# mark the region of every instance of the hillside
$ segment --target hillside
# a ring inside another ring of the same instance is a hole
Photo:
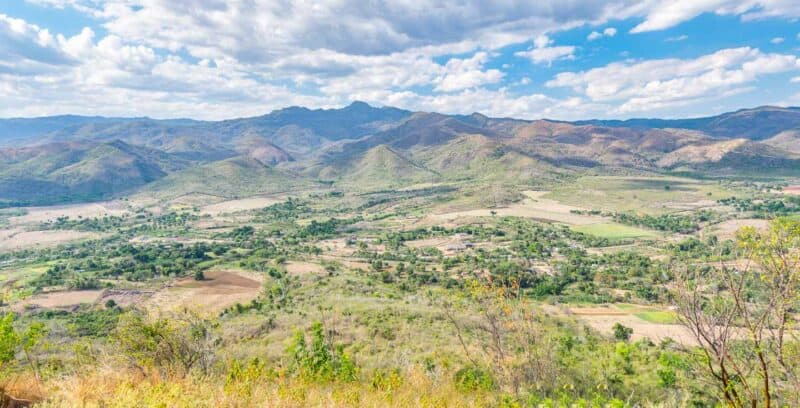
[[[11,148],[0,149],[0,199],[7,201],[18,201],[29,203],[42,204],[67,201],[96,200],[127,191],[154,181],[187,165],[184,161],[161,151],[135,146],[119,141],[105,143],[77,142],[67,143],[57,143],[33,147],[15,149]]]
[[[187,194],[205,194],[230,197],[246,196],[256,194],[282,192],[300,188],[313,187],[317,184],[289,172],[280,170],[249,157],[238,156],[229,159],[187,168],[169,175],[151,184],[140,190],[141,194],[153,196],[160,198],[172,198]]]
[[[800,124],[800,109],[771,107],[745,109],[712,117],[680,120],[643,119],[569,122],[488,117],[482,114],[448,115],[432,112],[412,112],[390,107],[375,108],[359,101],[339,109],[285,108],[257,117],[208,122],[181,119],[173,120],[60,117],[0,120],[0,139],[17,146],[5,149],[0,164],[5,199],[53,202],[93,199],[127,192],[163,178],[178,169],[185,170],[150,188],[163,192],[173,187],[181,191],[220,188],[227,196],[274,190],[273,186],[292,186],[296,177],[342,183],[368,190],[402,186],[422,182],[461,181],[492,182],[513,180],[517,183],[541,182],[587,171],[609,173],[620,171],[667,172],[677,170],[703,171],[733,175],[767,169],[773,174],[795,174],[798,162],[797,129]],[[223,182],[226,174],[234,181],[227,186]]]
[[[728,138],[744,138],[752,140],[762,140],[774,136],[782,131],[800,126],[800,107],[785,107],[763,106],[750,109],[745,109],[710,117],[687,119],[631,119],[622,121],[618,120],[590,120],[573,122],[580,125],[589,124],[612,127],[651,128],[676,128],[696,130],[714,136]]]

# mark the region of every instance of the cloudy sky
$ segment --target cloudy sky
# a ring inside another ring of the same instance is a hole
[[[532,0],[454,1],[402,0],[1,0],[0,5],[0,117],[67,114],[168,117],[215,119],[259,115],[284,106],[337,107],[358,99],[372,104],[450,113],[480,112],[494,116],[561,119],[699,116],[767,104],[800,105],[800,0]]]

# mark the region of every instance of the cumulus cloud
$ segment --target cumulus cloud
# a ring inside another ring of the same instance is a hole
[[[511,45],[534,43],[530,49],[516,54],[537,64],[550,65],[556,61],[575,58],[577,47],[556,44],[546,35],[586,26],[597,27],[588,40],[616,36],[616,28],[606,27],[611,21],[635,19],[634,33],[670,28],[705,12],[738,16],[744,20],[772,17],[789,18],[800,16],[800,5],[795,0],[676,0],[668,2],[649,0],[470,1],[465,4],[433,0],[371,2],[368,8],[359,0],[282,1],[260,0],[25,0],[43,7],[72,8],[89,16],[98,26],[65,36],[16,18],[0,14],[0,115],[72,113],[172,116],[192,116],[209,119],[254,114],[291,104],[330,108],[359,98],[378,104],[398,104],[411,109],[436,108],[447,112],[462,108],[522,117],[606,113],[635,98],[597,98],[588,84],[568,86],[580,91],[561,100],[541,95],[520,95],[503,88],[510,65],[491,66],[496,54]],[[721,81],[734,84],[703,87],[710,94],[742,89],[752,80],[740,80],[734,67],[720,68]],[[460,97],[487,98],[481,101],[456,100]],[[668,82],[667,76],[650,82]],[[638,64],[624,61],[622,68]],[[737,70],[745,72],[743,61]],[[694,76],[678,74],[678,79]],[[556,77],[551,84],[565,79]]]
[[[535,39],[533,48],[526,51],[517,52],[513,55],[520,57],[529,59],[536,64],[546,64],[550,65],[555,61],[563,59],[574,59],[575,46],[551,46],[555,42],[545,35],[540,35]]]
[[[775,37],[770,40],[770,43],[775,44],[780,44],[784,42],[786,40],[782,37]]]
[[[621,113],[648,111],[695,102],[700,99],[708,99],[746,91],[753,81],[764,75],[800,70],[800,59],[794,55],[768,54],[749,47],[722,50],[694,59],[663,59],[634,62],[616,62],[602,67],[580,72],[562,72],[546,83],[549,88],[567,87],[595,102],[605,103],[618,106],[617,111]]]
[[[497,83],[503,78],[504,74],[500,71],[496,69],[482,70],[483,66],[488,59],[488,54],[485,52],[478,52],[473,57],[466,59],[450,59],[444,67],[446,74],[443,76],[434,89],[437,91],[449,92],[472,88],[483,85]]]
[[[601,32],[597,31],[593,31],[587,36],[587,40],[589,41],[593,41],[604,37],[611,37],[615,36],[617,32],[616,28],[612,27],[608,27]]]
[[[733,15],[740,16],[744,20],[749,20],[781,16],[789,18],[800,16],[800,3],[793,0],[674,0],[670,1],[651,1],[644,3],[641,7],[645,20],[630,31],[636,33],[661,30],[669,28],[689,20],[703,13],[715,13],[721,15]]]

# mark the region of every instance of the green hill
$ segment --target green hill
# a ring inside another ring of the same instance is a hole
[[[120,141],[106,143],[81,142],[77,143],[59,143],[19,149],[0,149],[0,200],[35,204],[102,199],[131,190],[166,176],[170,172],[183,168],[187,164],[183,160],[157,150],[134,146]]]
[[[236,156],[238,157],[187,168],[169,175],[147,186],[140,190],[141,194],[154,195],[160,198],[171,198],[192,193],[198,193],[234,197],[288,191],[295,189],[313,187],[317,184],[290,172],[266,165],[251,157]]]

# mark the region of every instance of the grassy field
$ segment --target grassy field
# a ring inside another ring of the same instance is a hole
[[[677,316],[674,312],[668,311],[646,311],[648,312],[634,313],[635,316],[648,322],[659,324],[678,324],[679,322]]]
[[[580,177],[573,182],[560,184],[546,197],[568,204],[594,209],[610,211],[639,211],[652,214],[657,214],[715,206],[715,201],[735,195],[732,191],[714,181],[707,181],[684,178],[654,176],[650,177],[596,176]]]
[[[656,232],[635,227],[614,223],[600,223],[596,224],[580,225],[570,227],[575,231],[613,240],[620,240],[644,238],[658,238],[660,235]]]

